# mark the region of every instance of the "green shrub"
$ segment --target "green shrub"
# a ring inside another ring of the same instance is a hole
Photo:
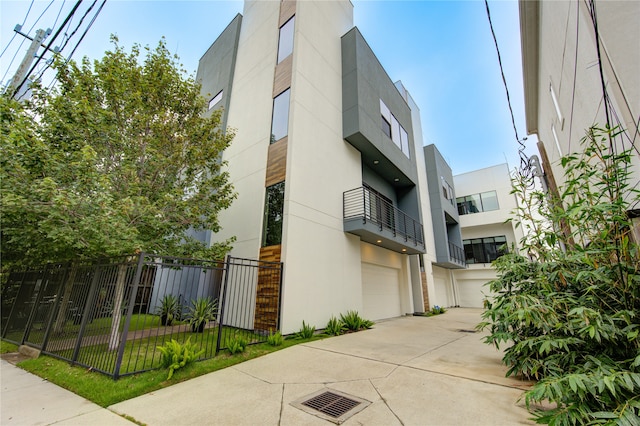
[[[339,319],[333,316],[331,316],[325,328],[324,332],[328,335],[337,336],[343,334],[346,329],[345,324]]]
[[[196,346],[190,343],[190,338],[183,344],[182,344],[173,339],[169,342],[166,342],[164,346],[157,347],[162,352],[161,359],[161,363],[162,367],[169,368],[169,373],[167,379],[168,381],[173,375],[174,371],[185,366],[198,359],[206,351],[202,350],[198,351]]]
[[[368,329],[372,327],[374,323],[371,321],[364,319],[360,317],[357,311],[351,310],[345,314],[341,314],[340,317],[341,322],[343,323],[346,329],[353,332],[358,331],[362,329]]]
[[[283,336],[281,335],[280,331],[278,331],[274,334],[271,330],[269,334],[267,337],[267,343],[272,346],[279,346],[283,344],[284,340]]]
[[[307,339],[312,338],[315,332],[315,326],[311,326],[306,324],[304,320],[303,321],[302,326],[300,330],[295,335],[296,338],[301,339]]]
[[[517,225],[523,228],[525,236],[521,244],[527,257],[511,252],[493,262],[499,277],[488,284],[495,297],[487,301],[482,323],[477,327],[491,330],[485,342],[495,346],[505,345],[503,361],[509,368],[508,374],[539,380],[523,397],[529,409],[544,401],[555,408],[535,412],[537,422],[551,424],[605,424],[640,425],[640,279],[637,243],[629,237],[633,224],[625,209],[640,203],[639,191],[629,183],[631,151],[615,153],[611,148],[616,145],[617,131],[591,128],[583,140],[584,154],[567,156],[562,159],[566,180],[557,197],[548,201],[547,194],[532,189],[532,177],[522,176],[513,182],[519,206]]]
[[[230,353],[233,354],[244,352],[244,351],[248,345],[248,341],[244,338],[240,336],[235,335],[235,336],[227,341],[226,346]]]
[[[446,312],[446,309],[437,305],[433,307],[430,312],[431,314],[436,315],[442,314]]]

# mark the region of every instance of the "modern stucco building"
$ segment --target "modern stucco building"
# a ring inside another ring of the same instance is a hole
[[[440,258],[420,258],[427,251],[436,256],[432,223],[422,224],[432,216],[425,176],[419,110],[401,83],[393,83],[353,22],[353,4],[348,0],[333,1],[245,1],[244,10],[227,27],[200,60],[197,77],[212,109],[224,107],[223,124],[237,130],[233,143],[223,156],[239,197],[220,217],[222,238],[236,236],[232,255],[263,260],[276,260],[284,262],[280,325],[285,334],[299,329],[303,321],[322,328],[330,316],[356,309],[366,318],[374,320],[422,311],[429,306],[428,289],[433,287],[430,261],[441,262]],[[255,309],[268,309],[266,298]],[[257,298],[261,297],[258,281]]]
[[[483,285],[496,277],[496,273],[490,263],[505,251],[503,246],[510,250],[517,250],[523,235],[520,227],[516,227],[514,222],[504,222],[513,216],[518,203],[512,192],[511,177],[507,163],[494,166],[454,176],[453,180],[456,190],[456,204],[459,215],[466,268],[453,271],[453,289],[450,293],[454,297],[447,302],[452,305],[466,307],[482,307],[484,296],[490,294],[489,289]]]
[[[527,133],[538,135],[542,164],[551,190],[563,183],[563,172],[559,162],[560,157],[580,150],[580,141],[589,127],[596,124],[603,129],[608,119],[611,126],[619,126],[628,132],[617,140],[617,149],[633,149],[635,154],[631,177],[637,182],[640,177],[640,165],[638,155],[640,108],[640,1],[554,1],[520,0],[519,4]],[[639,207],[630,205],[631,210]]]

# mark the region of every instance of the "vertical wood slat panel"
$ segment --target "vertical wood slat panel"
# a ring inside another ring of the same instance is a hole
[[[284,24],[295,14],[296,10],[296,0],[283,0],[280,5],[279,28]]]
[[[280,262],[281,256],[281,244],[277,245],[263,247],[260,248],[260,261],[276,262]]]
[[[285,137],[269,146],[266,172],[265,187],[267,187],[286,180],[286,161],[288,137]]]
[[[423,296],[424,310],[427,311],[430,309],[428,290],[427,283],[427,279],[426,272],[422,270],[421,275],[421,280],[422,284]]]
[[[292,69],[293,55],[289,55],[289,56],[276,65],[274,76],[274,80],[273,89],[272,95],[274,98],[281,93],[291,86],[292,73]]]

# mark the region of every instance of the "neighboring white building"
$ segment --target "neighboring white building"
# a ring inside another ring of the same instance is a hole
[[[517,229],[514,222],[504,222],[512,218],[517,206],[516,198],[511,193],[512,189],[510,172],[507,163],[494,166],[454,176],[453,179],[457,197],[456,201],[461,229],[466,265],[466,269],[457,269],[453,271],[454,279],[452,293],[456,298],[449,304],[464,307],[483,307],[483,298],[491,293],[484,284],[496,278],[496,272],[490,263],[503,253],[502,246],[506,246],[510,250],[517,250],[522,237],[521,227]]]
[[[277,295],[262,295],[258,279],[255,309],[275,312],[272,320],[254,327],[264,329],[280,327],[284,334],[297,331],[303,322],[323,328],[330,316],[357,309],[364,318],[375,320],[423,311],[430,306],[426,292],[433,287],[433,278],[420,256],[435,246],[431,222],[423,226],[422,217],[430,217],[429,194],[425,187],[421,126],[417,107],[401,83],[393,83],[353,23],[353,4],[348,0],[331,1],[245,1],[243,14],[236,17],[201,58],[197,75],[212,110],[224,107],[223,124],[237,130],[234,140],[223,156],[239,198],[220,215],[220,239],[236,235],[233,256],[284,262],[281,303],[278,323]]]
[[[607,121],[607,109],[611,125],[627,129],[627,135],[617,139],[617,149],[634,149],[636,155],[633,161],[632,182],[640,180],[640,163],[638,156],[640,105],[640,1],[555,1],[519,0],[526,120],[528,134],[537,134],[543,168],[551,191],[563,184],[564,174],[559,162],[561,156],[580,151],[580,140],[585,134],[585,130],[595,124],[603,129]],[[606,86],[607,102],[604,102],[603,85]],[[637,205],[630,205],[629,209],[639,209]]]

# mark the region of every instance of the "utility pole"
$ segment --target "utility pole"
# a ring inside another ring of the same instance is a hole
[[[51,34],[51,29],[44,30],[40,29],[36,31],[36,35],[32,40],[31,44],[15,74],[5,92],[11,94],[13,98],[17,95],[22,86],[22,83],[26,76],[27,71],[31,65],[36,55],[37,51],[46,37]],[[23,36],[18,25],[14,30]]]

